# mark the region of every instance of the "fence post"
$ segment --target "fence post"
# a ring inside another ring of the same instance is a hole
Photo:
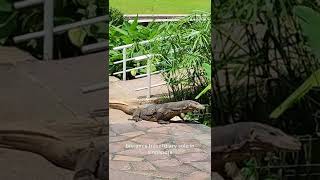
[[[148,83],[147,85],[148,89],[147,98],[148,100],[151,96],[151,62],[149,57],[147,60],[147,83]]]
[[[44,20],[43,24],[44,28],[44,36],[43,55],[43,59],[45,60],[49,60],[53,59],[53,39],[54,17],[54,0],[45,0],[44,3]]]
[[[124,48],[122,54],[123,52],[123,81],[126,81],[126,61],[127,57],[126,52],[126,48]]]

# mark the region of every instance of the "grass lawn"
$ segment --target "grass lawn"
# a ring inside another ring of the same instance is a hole
[[[109,3],[110,7],[116,8],[120,10],[125,14],[186,14],[191,13],[196,10],[206,11],[208,12],[210,11],[210,7],[211,1],[209,0],[110,0]]]

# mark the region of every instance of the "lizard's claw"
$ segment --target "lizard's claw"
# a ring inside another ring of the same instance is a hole
[[[138,118],[134,120],[137,122],[142,121],[144,119]]]

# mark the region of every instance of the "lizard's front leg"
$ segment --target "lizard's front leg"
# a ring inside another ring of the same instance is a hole
[[[130,120],[134,120],[136,122],[144,120],[141,118],[141,111],[138,110],[134,112],[132,116],[132,119],[127,119]]]
[[[132,117],[133,118],[127,120],[132,120],[136,122],[144,120],[140,117],[140,114],[139,113],[135,113]]]

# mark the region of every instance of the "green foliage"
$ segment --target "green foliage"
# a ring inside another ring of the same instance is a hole
[[[214,24],[213,33],[215,37],[213,41],[215,56],[213,64],[213,78],[216,82],[212,84],[214,101],[215,121],[221,125],[241,121],[257,121],[272,124],[290,134],[315,134],[316,119],[312,116],[315,111],[319,109],[319,92],[312,88],[319,85],[319,58],[317,58],[319,50],[319,33],[319,22],[315,15],[319,8],[315,1],[307,0],[302,1],[282,0],[263,0],[251,1],[219,0],[214,2],[215,11],[212,16]],[[247,166],[244,171],[250,178],[256,170],[256,179],[283,179],[284,172],[282,168],[267,168],[271,166],[280,166],[298,162],[289,158],[279,158],[270,163],[265,159],[265,155],[258,155],[258,165]],[[270,113],[272,118],[278,118],[282,121],[270,120]],[[312,11],[305,7],[300,7],[296,5],[302,5],[310,7]],[[301,102],[292,106],[297,101]],[[282,152],[278,156],[283,157]]]
[[[314,53],[319,60],[320,57],[320,33],[319,35],[320,29],[320,14],[312,9],[304,6],[296,6],[293,10],[294,14],[299,17],[299,22],[302,28],[303,32],[306,36],[313,53]],[[315,72],[307,79],[280,105],[271,113],[270,118],[277,118],[285,111],[290,108],[293,104],[297,102],[305,96],[312,88],[320,86],[320,68]]]
[[[307,36],[308,42],[311,48],[313,53],[318,57],[316,58],[320,58],[320,16],[319,12],[316,11],[311,8],[304,6],[297,6],[293,8],[293,13],[298,17],[298,21],[302,28],[304,35]]]
[[[0,0],[0,6],[1,4],[0,8],[0,12],[12,12],[13,7],[12,7],[11,3],[6,0]]]
[[[221,125],[241,121],[257,121],[272,124],[290,134],[315,134],[315,127],[318,119],[311,116],[319,109],[320,104],[319,91],[312,87],[318,86],[319,70],[320,65],[318,55],[319,49],[318,45],[319,41],[319,22],[315,15],[319,8],[315,1],[309,0],[298,1],[286,0],[259,0],[255,1],[245,0],[218,0],[213,2],[214,9],[212,17],[214,24],[213,32],[215,36],[213,40],[215,56],[213,64],[213,78],[216,82],[212,85],[214,96],[214,120]],[[244,172],[250,176],[256,171],[257,179],[283,179],[287,169],[279,168],[267,168],[274,166],[280,167],[297,163],[301,163],[299,158],[287,157],[294,155],[280,153],[278,158],[271,163],[265,160],[266,154],[256,155],[258,164],[245,167]],[[270,120],[270,113],[276,109],[271,115],[272,118],[278,118],[282,121]],[[305,170],[306,175],[310,175],[311,171]],[[296,5],[302,5],[310,8],[300,7]],[[297,101],[301,102],[292,106]],[[315,161],[311,158],[308,162]],[[314,9],[309,12],[309,8]],[[304,156],[299,153],[299,157]]]
[[[13,12],[13,8],[11,4],[11,3],[6,0],[0,0],[0,38],[0,45],[5,43],[6,42],[8,38],[8,34],[10,34],[12,30],[16,28],[16,22],[13,21],[13,19],[15,19],[17,14]]]
[[[211,32],[210,15],[204,12],[199,13],[195,13],[186,18],[176,22],[170,22],[163,24],[163,31],[155,37],[159,39],[162,37],[162,40],[154,41],[150,44],[152,54],[159,54],[154,60],[154,64],[156,64],[159,69],[163,70],[162,74],[169,88],[170,97],[174,100],[193,99],[204,89],[210,87],[210,83],[211,77],[210,78],[211,50],[211,37],[210,30]],[[211,101],[211,97],[209,93],[206,97],[202,96],[198,99],[201,103],[210,105]],[[200,122],[207,124],[212,119],[208,118],[209,119],[200,119]]]
[[[245,180],[255,180],[258,174],[257,175],[256,167],[256,163],[255,159],[251,159],[247,161],[246,161],[244,166],[241,170],[241,174]]]
[[[307,79],[305,80],[301,86],[300,86],[286,99],[270,114],[270,118],[276,119],[277,118],[281,115],[295,103],[297,102],[305,96],[312,88],[320,86],[320,69],[315,72]]]
[[[146,26],[145,26],[138,24],[138,15],[131,24],[127,21],[124,21],[122,25],[118,26],[112,24],[110,25],[109,34],[109,45],[111,48],[127,44],[135,43],[140,41],[152,39],[157,33],[159,30],[158,28],[159,26],[153,23],[151,23]]]
[[[160,67],[165,71],[164,75],[167,82],[174,89],[178,90],[182,88],[175,85],[182,85],[183,83],[184,87],[195,87],[199,88],[198,84],[202,86],[208,82],[207,79],[202,78],[205,74],[204,69],[202,66],[204,63],[209,64],[211,63],[210,38],[210,21],[207,14],[202,14],[202,19],[195,14],[176,23],[167,23],[162,33],[157,36],[160,37],[169,37],[162,40],[151,43],[153,53],[161,56],[157,59]]]
[[[211,90],[211,65],[206,63],[205,64],[204,62],[203,67],[205,70],[206,74],[206,78],[209,83],[209,85],[198,94],[195,98],[196,99],[198,99],[204,94],[210,90]]]
[[[12,39],[13,36],[20,35],[32,32],[41,31],[43,28],[43,10],[42,6],[35,7],[18,10],[14,10],[12,6],[14,1],[10,0],[2,0],[0,3],[0,19],[2,23],[0,25],[0,45],[15,45]],[[107,23],[98,23],[84,27],[72,29],[65,33],[61,34],[55,36],[55,46],[54,57],[57,58],[76,56],[80,54],[80,47],[84,45],[84,44],[97,42],[105,39],[107,35]],[[103,0],[74,0],[70,1],[66,0],[55,0],[55,11],[54,24],[55,26],[72,23],[78,21],[103,15],[107,13],[106,9],[107,5]],[[17,46],[30,52],[34,57],[42,58],[42,46],[43,42],[42,39],[32,39],[25,43],[16,44]]]
[[[241,170],[241,174],[244,180],[254,180],[258,179],[267,180],[278,180],[282,179],[280,175],[276,173],[272,173],[271,174],[270,169],[265,169],[263,170],[268,172],[267,173],[266,175],[262,177],[259,173],[258,169],[256,168],[258,164],[257,163],[257,159],[253,158],[249,160],[244,162],[244,166]]]
[[[310,47],[307,46],[306,40],[302,33],[296,17],[293,16],[293,8],[297,3],[296,1],[286,0],[266,0],[250,1],[251,0],[239,1],[229,0],[223,1],[219,0],[214,2],[215,11],[212,12],[213,24],[214,43],[215,57],[213,64],[213,79],[217,82],[212,85],[215,106],[217,117],[214,117],[218,124],[223,124],[240,121],[256,121],[270,122],[270,113],[306,79],[319,67],[319,62],[310,52]],[[298,110],[281,117],[287,120],[282,123],[294,124],[298,127]],[[309,106],[297,107],[301,113],[307,109],[311,111],[311,105]],[[310,6],[314,6],[314,1],[306,0],[302,2]],[[318,104],[319,100],[314,98],[307,103]],[[282,126],[293,129],[297,128],[287,125]]]
[[[109,11],[109,15],[110,19],[109,20],[109,24],[111,24],[115,26],[118,26],[123,24],[124,20],[124,14],[119,10],[114,8],[110,8]]]
[[[85,30],[81,28],[76,28],[78,29],[72,29],[68,31],[68,35],[70,40],[72,44],[78,47],[81,47],[83,45],[85,38],[87,34]]]
[[[118,65],[114,65],[113,62],[117,61],[122,59],[122,52],[118,50],[116,51],[112,50],[112,48],[123,45],[130,44],[135,44],[134,47],[127,50],[128,57],[139,56],[148,53],[150,49],[148,45],[140,45],[136,44],[141,41],[153,39],[157,35],[162,31],[164,26],[158,23],[149,23],[146,27],[138,23],[138,15],[131,24],[128,21],[124,21],[123,24],[117,26],[114,24],[110,23],[109,30],[109,45],[110,49],[109,54],[109,73],[111,74],[120,70],[121,67]],[[141,65],[145,65],[145,62],[139,62],[129,61],[127,63],[127,67],[130,68],[136,67]],[[145,69],[140,69],[142,70],[132,72],[132,76],[140,73],[145,73]]]

